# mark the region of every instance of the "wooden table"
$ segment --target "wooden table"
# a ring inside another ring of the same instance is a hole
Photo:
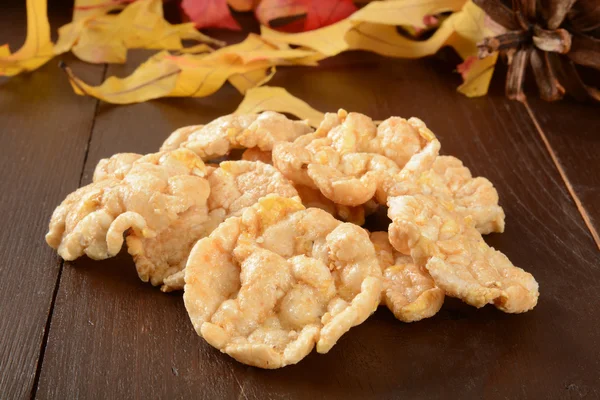
[[[497,72],[489,96],[470,100],[455,92],[460,79],[444,56],[416,61],[388,59],[357,51],[326,60],[319,68],[280,68],[271,85],[282,86],[322,111],[342,107],[382,119],[391,115],[420,116],[440,138],[444,153],[459,156],[474,173],[485,176],[496,184],[506,215],[506,233],[489,235],[486,240],[536,277],[542,290],[538,307],[524,315],[506,315],[489,306],[479,310],[449,298],[440,313],[431,319],[412,324],[399,323],[386,308],[378,310],[367,322],[349,331],[327,356],[314,353],[297,365],[272,372],[245,366],[216,351],[196,335],[186,314],[180,294],[167,295],[139,280],[128,253],[99,263],[84,259],[65,263],[43,241],[51,211],[69,192],[87,183],[98,160],[118,152],[153,153],[169,133],[180,126],[206,122],[234,110],[242,97],[230,86],[205,99],[168,99],[127,106],[114,106],[74,95],[55,59],[36,72],[0,81],[0,150],[1,192],[0,271],[0,399],[29,398],[259,398],[428,398],[557,399],[596,398],[600,396],[600,253],[598,249],[600,222],[600,108],[566,101],[550,105],[539,100],[531,90],[527,106],[504,99],[502,70]],[[132,52],[126,65],[89,65],[64,56],[77,74],[90,83],[98,83],[110,75],[127,76],[148,53]],[[24,39],[25,15],[22,1],[12,1],[0,13],[0,42],[8,40],[14,50]],[[69,20],[69,7],[50,2],[54,28]],[[241,40],[241,34],[221,34],[229,41]]]

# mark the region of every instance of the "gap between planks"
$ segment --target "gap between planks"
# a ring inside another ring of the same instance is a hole
[[[574,189],[568,178],[566,173],[556,154],[551,146],[549,141],[546,136],[533,111],[526,100],[522,103],[527,111],[552,160],[560,175],[579,212],[585,224],[590,232],[595,243],[600,251],[600,235],[592,223],[588,213]]]
[[[54,308],[60,285],[64,264],[64,260],[61,260],[50,305],[50,308],[44,330],[43,339],[40,348],[38,360],[33,385],[30,392],[30,398],[31,400],[35,399],[43,366],[44,357],[49,335]],[[89,153],[90,145],[99,108],[100,100],[96,100],[92,120],[84,153],[80,176],[78,182],[77,188],[81,187],[82,181]],[[104,66],[101,78],[101,82],[105,80],[108,67],[108,64],[104,64]]]

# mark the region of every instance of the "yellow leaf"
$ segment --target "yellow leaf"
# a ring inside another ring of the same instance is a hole
[[[472,43],[475,44],[480,41],[489,33],[486,28],[484,23],[485,21],[485,12],[471,1],[467,1],[461,11],[456,13],[453,23],[455,31],[462,37],[468,40]]]
[[[464,82],[458,87],[458,91],[469,97],[475,97],[484,95],[487,93],[492,76],[494,71],[494,67],[497,60],[498,54],[495,53],[490,56],[482,59],[474,58],[468,59],[464,64],[472,60],[468,68],[463,72],[461,72]]]
[[[452,15],[453,28],[456,33],[448,42],[459,54],[466,61],[457,67],[463,78],[463,84],[458,87],[458,91],[469,97],[483,96],[487,93],[497,59],[497,53],[483,59],[477,59],[478,50],[476,44],[491,33],[486,27],[485,20],[485,13],[473,3],[469,0],[465,5],[461,11]]]
[[[57,42],[54,47],[54,52],[56,55],[61,54],[67,52],[72,49],[75,44],[79,38],[84,28],[85,24],[85,20],[75,20],[72,22],[64,25],[58,29],[58,34],[59,36]]]
[[[0,76],[13,76],[23,71],[31,71],[37,69],[54,57],[53,45],[50,39],[50,28],[47,16],[47,7],[46,0],[26,0],[27,12],[27,34],[25,42],[21,48],[11,55],[8,47],[2,46],[3,50],[0,54]]]
[[[121,9],[126,6],[126,1],[112,0],[75,0],[73,12],[73,21],[79,21],[83,19],[88,19],[95,16],[103,15],[111,11]]]
[[[397,33],[395,26],[366,23],[361,23],[351,28],[346,35],[346,40],[351,49],[369,50],[385,56],[407,58],[418,58],[434,54],[442,47],[453,33],[452,25],[447,20],[442,25],[430,38],[424,41],[418,41],[409,39]]]
[[[10,55],[10,51],[8,45],[9,44],[5,44],[5,45],[0,46],[0,57],[6,57]]]
[[[302,119],[306,119],[312,126],[317,127],[324,117],[323,113],[313,108],[302,100],[292,95],[283,88],[279,87],[262,86],[248,90],[243,100],[234,113],[234,114],[255,113],[268,110],[292,114]]]
[[[75,76],[69,68],[65,67],[67,73],[71,84],[75,92],[80,95],[88,95],[105,101],[110,103],[121,104],[135,103],[166,96],[174,89],[180,69],[175,63],[169,61],[166,57],[168,53],[159,53],[148,60],[137,68],[135,72],[126,78],[109,77],[105,82],[100,85],[95,87],[87,84]]]
[[[252,70],[269,67],[269,63],[265,62],[259,62],[247,64],[243,64],[235,57],[231,57],[225,54],[213,59],[212,54],[199,59],[189,55],[183,55],[179,57],[170,57],[177,64],[181,70],[177,80],[175,88],[167,95],[175,97],[202,97],[207,96],[217,91],[227,80],[231,76],[237,74],[242,74]]]
[[[178,53],[183,54],[193,54],[198,55],[204,53],[210,53],[214,51],[214,49],[204,43],[202,43],[197,45],[181,49],[177,51]]]
[[[138,0],[130,4],[118,15],[105,14],[114,7],[98,2],[85,0],[93,7],[94,13],[80,16],[71,23],[59,28],[59,39],[55,49],[55,53],[62,53],[71,49],[78,58],[91,63],[122,63],[126,61],[127,49],[136,48],[177,50],[183,48],[181,40],[190,39],[223,46],[223,42],[211,38],[197,31],[192,23],[172,25],[163,18],[162,0]]]
[[[342,52],[348,49],[348,45],[344,39],[346,33],[352,25],[351,20],[345,19],[329,26],[311,31],[292,34],[288,34],[276,31],[265,26],[261,26],[261,35],[268,40],[301,46],[314,50],[326,56],[333,56]]]
[[[268,82],[274,75],[276,71],[276,66],[271,67],[266,69],[262,68],[247,72],[248,73],[237,74],[230,76],[228,80],[241,94],[245,94],[249,89],[256,87],[261,86]]]
[[[114,37],[119,34],[119,26],[114,23],[116,16],[108,15],[88,21],[85,27],[80,34],[71,50],[75,56],[84,61],[92,63],[125,63],[127,55],[127,48],[124,42],[120,40],[114,40]]]
[[[272,65],[266,61],[257,61],[244,64],[236,55],[224,53],[200,54],[201,55],[184,54],[177,56],[172,55],[165,51],[155,55],[141,65],[129,76],[125,78],[110,77],[105,82],[98,86],[90,86],[76,77],[68,68],[66,69],[75,92],[81,95],[89,95],[110,103],[125,104],[140,102],[162,97],[202,97],[210,95],[216,91],[232,76],[242,74],[261,69],[265,70]]]
[[[425,28],[424,17],[428,15],[432,15],[448,11],[457,11],[461,9],[467,0],[403,0],[399,1],[382,1],[372,2],[356,12],[349,19],[354,22],[365,22],[388,25],[404,25]]]

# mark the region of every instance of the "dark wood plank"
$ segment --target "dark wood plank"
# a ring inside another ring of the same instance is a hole
[[[64,195],[78,186],[96,104],[96,100],[77,98],[73,93],[66,78],[54,60],[34,73],[21,75],[10,79],[0,78],[0,168],[2,172],[0,212],[3,227],[0,233],[0,278],[2,285],[0,296],[0,398],[15,399],[29,397],[34,382],[48,316],[50,310],[61,262],[54,252],[45,244],[44,237],[51,212]],[[4,5],[0,14],[0,41],[7,40],[14,51],[23,43],[26,25],[24,2],[16,1]],[[98,82],[102,79],[103,67],[72,63],[88,80]],[[68,20],[66,8],[55,13],[55,21],[62,23]]]
[[[459,156],[476,173],[489,177],[498,188],[507,216],[507,233],[487,237],[489,242],[536,276],[541,286],[540,304],[534,311],[521,315],[506,315],[488,306],[480,311],[449,298],[438,316],[415,324],[402,324],[383,308],[360,327],[353,328],[327,355],[312,354],[297,365],[271,372],[245,366],[211,348],[194,333],[179,295],[166,295],[138,280],[132,262],[125,252],[115,259],[97,263],[84,259],[64,265],[37,395],[41,398],[105,397],[110,398],[315,398],[565,398],[600,395],[598,384],[600,325],[597,306],[600,277],[597,254],[591,237],[523,106],[504,99],[501,81],[497,81],[489,97],[471,100],[455,92],[459,80],[450,65],[434,60],[390,60],[363,53],[349,53],[324,62],[321,67],[307,69],[281,68],[271,84],[283,86],[321,110],[347,109],[364,112],[380,120],[390,115],[421,116],[440,137],[445,153]],[[207,99],[169,99],[122,107],[102,105],[94,129],[84,181],[89,181],[94,164],[101,158],[121,151],[154,152],[169,132],[181,125],[204,122],[233,110],[242,98],[229,86]],[[110,67],[110,74],[130,72],[138,60],[131,59],[126,67]]]
[[[562,170],[563,178],[570,187],[572,196],[579,202],[578,207],[600,250],[600,172],[600,118],[598,104],[581,104],[568,99],[558,103],[547,103],[532,95],[528,100],[529,107],[539,126],[539,132],[550,148],[558,168]]]

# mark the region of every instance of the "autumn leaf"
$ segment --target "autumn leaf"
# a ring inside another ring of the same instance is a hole
[[[362,50],[371,51],[385,56],[405,58],[418,58],[434,54],[445,46],[452,46],[464,60],[477,54],[476,43],[488,34],[484,13],[472,1],[460,0],[437,0],[433,1],[411,0],[395,0],[397,1],[373,2],[355,13],[349,18],[329,26],[312,31],[290,34],[279,32],[265,26],[261,26],[261,34],[269,40],[298,46],[302,49],[311,49],[321,54],[323,58],[333,56],[346,50]],[[479,74],[474,72],[459,90],[463,92],[467,91],[471,96],[485,94],[489,85],[496,57],[476,63],[477,71],[481,68],[487,72]],[[432,14],[437,14],[446,11],[456,11],[441,22],[437,30],[427,40],[414,40],[398,33],[395,27],[399,25],[419,27],[425,27]]]
[[[259,5],[260,1],[261,0],[227,0],[227,2],[234,10],[242,12],[248,11],[252,11],[254,9]]]
[[[491,34],[493,27],[489,23],[485,13],[480,8],[470,1],[463,6],[461,11],[452,15],[451,21],[456,34],[449,42],[449,43],[465,61],[457,67],[463,79],[463,83],[457,90],[469,97],[483,96],[487,93],[497,59],[498,54],[496,53],[479,60],[477,45],[484,37]]]
[[[182,50],[182,39],[190,39],[210,43],[216,45],[224,44],[197,31],[192,23],[172,25],[163,18],[162,0],[138,0],[123,9],[118,15],[108,14],[94,14],[82,17],[64,26],[59,29],[59,39],[54,50],[58,54],[71,50],[78,58],[91,63],[125,63],[128,49],[134,48]],[[102,12],[106,13],[109,8],[104,8]]]
[[[111,77],[99,86],[91,86],[76,77],[70,69],[65,68],[76,94],[89,95],[110,103],[125,104],[145,101],[161,97],[203,97],[214,93],[228,81],[244,94],[251,88],[266,83],[275,72],[275,65],[296,65],[315,52],[305,50],[291,49],[287,47],[279,47],[255,34],[250,34],[244,41],[215,51],[196,54],[188,54],[181,52],[177,55],[164,51],[153,56],[139,67],[129,76],[125,78]]]
[[[352,15],[349,20],[356,22],[364,22],[387,25],[410,26],[421,28],[425,28],[432,22],[428,20],[433,15],[448,11],[459,11],[468,0],[406,0],[404,1],[379,1],[370,3]]]
[[[118,10],[124,8],[129,3],[136,1],[137,0],[75,0],[73,10],[73,21],[78,21],[84,19],[106,14],[107,13],[114,10]]]
[[[355,12],[358,8],[353,4],[352,0],[307,0],[307,15],[305,23],[305,30],[307,31],[316,29],[327,26],[346,18]]]
[[[327,26],[346,18],[356,11],[357,9],[352,0],[262,0],[255,11],[255,15],[261,24],[270,26],[271,21],[282,18],[306,15],[305,21],[295,21],[288,25],[278,27],[278,30],[289,31],[291,26],[300,27],[302,31],[312,30]]]
[[[223,28],[233,30],[240,30],[242,29],[232,16],[228,7],[227,0],[182,0],[181,7],[198,29],[211,27],[216,28]]]
[[[350,20],[346,19],[329,26],[312,31],[290,34],[279,32],[265,26],[261,26],[261,35],[269,40],[300,46],[317,51],[323,55],[328,57],[336,55],[349,49],[348,44],[345,39],[345,33],[353,26]]]
[[[283,88],[279,87],[262,86],[248,90],[243,100],[233,114],[259,113],[267,110],[291,114],[308,121],[310,125],[316,127],[320,124],[324,117],[323,113],[313,108],[302,100],[292,95]]]
[[[409,39],[397,33],[395,26],[367,23],[360,23],[349,30],[345,37],[350,49],[359,50],[368,50],[388,57],[411,58],[419,58],[435,54],[446,43],[448,39],[453,33],[452,26],[444,24],[428,39],[423,41],[418,41]]]
[[[235,74],[228,78],[229,82],[242,94],[246,94],[248,90],[256,87],[261,86],[271,80],[274,75],[277,67],[273,66],[268,68],[259,68],[255,70],[249,71],[245,73]]]
[[[493,55],[480,59],[474,56],[470,56],[461,64],[457,66],[457,70],[461,75],[464,82],[458,87],[458,91],[469,97],[478,97],[486,94],[491,80],[498,54],[494,53]]]
[[[269,26],[271,21],[282,18],[302,15],[307,13],[306,1],[302,0],[262,0],[259,4],[255,11],[255,16],[261,24]],[[304,22],[302,21],[302,26],[304,26]]]
[[[96,87],[89,85],[76,77],[69,67],[62,65],[76,94],[91,96],[105,101],[110,103],[121,104],[127,104],[145,101],[166,96],[174,89],[180,69],[175,63],[169,62],[165,57],[169,54],[165,52],[154,56],[138,67],[134,73],[123,79],[114,77],[110,77],[102,84]]]
[[[35,70],[47,62],[54,57],[53,44],[50,38],[50,28],[47,16],[47,7],[46,0],[27,0],[27,34],[25,42],[21,48],[11,55],[8,45],[0,46],[0,76],[13,76],[22,72]]]

